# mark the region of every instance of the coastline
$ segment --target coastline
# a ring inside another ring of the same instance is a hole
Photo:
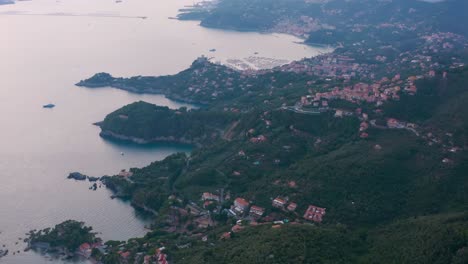
[[[162,95],[166,98],[176,102],[182,103],[191,104],[196,108],[201,108],[210,104],[205,101],[200,101],[181,96],[173,93],[168,92],[164,89],[157,88],[145,89],[140,90],[135,87],[124,84],[115,81],[115,77],[114,80],[111,82],[99,84],[90,82],[83,80],[75,84],[75,86],[87,88],[91,89],[106,88],[111,88],[118,89],[132,93],[139,94],[147,94]]]
[[[179,144],[199,147],[202,145],[197,142],[181,138],[169,137],[159,137],[150,139],[146,139],[120,134],[107,130],[102,130],[99,134],[101,137],[107,139],[133,143],[141,145],[145,145],[157,143],[162,143]]]

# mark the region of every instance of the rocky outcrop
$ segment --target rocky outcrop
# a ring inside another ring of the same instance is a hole
[[[0,258],[1,258],[7,255],[8,254],[8,250],[0,250]]]
[[[72,172],[72,174],[71,172],[67,178],[69,179],[73,179],[81,181],[83,181],[87,179],[87,176],[78,172]]]
[[[70,179],[72,179],[80,181],[85,181],[86,179],[91,182],[95,182],[101,179],[98,177],[88,176],[78,172],[73,172],[69,174],[67,178]]]
[[[100,177],[97,177],[87,176],[88,181],[92,182],[96,182],[96,181],[100,180]]]

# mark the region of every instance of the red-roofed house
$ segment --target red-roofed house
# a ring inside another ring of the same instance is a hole
[[[211,193],[205,192],[204,194],[203,192],[202,199],[204,201],[210,200],[214,201],[218,201],[218,202],[220,201],[220,197],[217,195]]]
[[[88,243],[84,243],[80,245],[79,248],[80,251],[84,251],[90,249],[91,249],[91,245]]]
[[[267,138],[263,135],[259,135],[261,136],[251,138],[250,141],[252,143],[259,143],[267,141]]]
[[[303,217],[307,220],[313,221],[316,222],[322,222],[322,219],[326,212],[326,208],[323,208],[312,205],[310,205],[306,211]]]
[[[252,207],[251,205],[250,211],[251,212],[249,212],[252,217],[259,217],[263,216],[263,215],[265,211],[265,209],[261,207],[253,205]]]
[[[208,201],[208,200],[203,203],[203,208],[206,209],[212,204],[214,204],[214,202],[212,201]]]
[[[90,244],[88,243],[84,243],[80,245],[78,250],[78,254],[79,254],[87,258],[89,258],[91,254],[92,248]]]
[[[234,225],[231,229],[232,232],[235,233],[236,233],[241,231],[245,228],[239,225]]]
[[[273,206],[277,208],[283,209],[286,204],[286,201],[283,199],[279,197],[278,197],[273,200],[272,205]]]
[[[229,232],[225,232],[225,234],[224,232],[220,238],[221,240],[226,239],[232,238],[231,237],[231,233]]]
[[[292,212],[296,210],[297,206],[297,204],[295,203],[290,203],[287,208],[287,210]]]
[[[249,204],[245,199],[241,198],[236,198],[234,202],[234,210],[241,214],[248,208]]]
[[[160,254],[158,258],[158,264],[166,264],[168,263],[166,257],[167,259],[167,255],[165,254]]]
[[[397,120],[393,118],[389,118],[388,120],[387,118],[387,124],[388,128],[402,128],[405,126],[402,123]]]
[[[131,254],[129,251],[125,251],[127,252],[119,252],[119,254],[122,258],[127,259],[128,259]]]

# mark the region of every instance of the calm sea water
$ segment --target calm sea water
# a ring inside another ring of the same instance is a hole
[[[4,244],[10,251],[10,256],[0,259],[0,263],[47,263],[52,261],[30,252],[23,252],[24,244],[16,243],[28,230],[48,227],[68,219],[81,220],[94,227],[103,239],[124,240],[145,234],[147,221],[138,215],[127,203],[111,199],[108,190],[88,191],[89,183],[65,180],[69,172],[78,171],[94,176],[116,173],[122,169],[141,167],[179,151],[189,152],[191,148],[174,145],[139,146],[130,144],[118,144],[101,139],[98,135],[100,130],[91,123],[104,119],[105,115],[124,105],[140,100],[176,108],[184,105],[156,95],[137,95],[109,88],[93,90],[75,87],[74,83],[104,70],[118,76],[173,74],[189,66],[194,59],[203,54],[212,56],[221,61],[231,58],[245,58],[257,52],[266,57],[291,60],[312,56],[327,50],[295,44],[298,40],[291,36],[233,32],[205,29],[198,26],[196,22],[182,22],[167,18],[176,15],[178,9],[194,2],[187,0],[129,0],[118,3],[112,0],[33,0],[0,7],[0,247]],[[43,109],[42,104],[55,103],[55,109]],[[214,54],[208,51],[213,48],[218,49]],[[11,255],[19,249],[20,254]]]

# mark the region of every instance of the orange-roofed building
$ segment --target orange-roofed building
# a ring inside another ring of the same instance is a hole
[[[79,248],[80,251],[85,251],[89,249],[91,249],[91,245],[88,243],[84,243],[80,245]]]
[[[259,217],[263,216],[263,215],[265,211],[265,209],[261,207],[253,205],[250,209],[250,215],[254,217]]]
[[[226,239],[232,238],[231,237],[231,233],[229,232],[225,232],[225,234],[224,232],[220,238],[221,240]]]
[[[322,219],[323,217],[326,213],[326,208],[323,208],[312,205],[310,205],[306,211],[303,217],[307,220],[308,220],[316,222],[322,222]]]
[[[236,198],[234,202],[234,210],[238,212],[239,213],[243,213],[249,206],[249,202],[246,200],[242,198]]]
[[[211,193],[205,192],[204,194],[203,192],[202,199],[204,201],[210,200],[214,201],[218,201],[218,202],[220,201],[220,197],[217,195]]]
[[[239,225],[234,225],[231,229],[232,232],[236,233],[241,231],[245,228]]]
[[[295,203],[290,203],[287,208],[287,210],[292,212],[296,210],[297,206],[297,204]]]
[[[283,199],[279,197],[278,197],[274,199],[272,203],[272,207],[273,205],[274,207],[282,209],[286,205],[286,201]]]
[[[125,251],[127,252],[120,252],[119,254],[122,258],[127,259],[128,259],[131,254],[129,251]]]

